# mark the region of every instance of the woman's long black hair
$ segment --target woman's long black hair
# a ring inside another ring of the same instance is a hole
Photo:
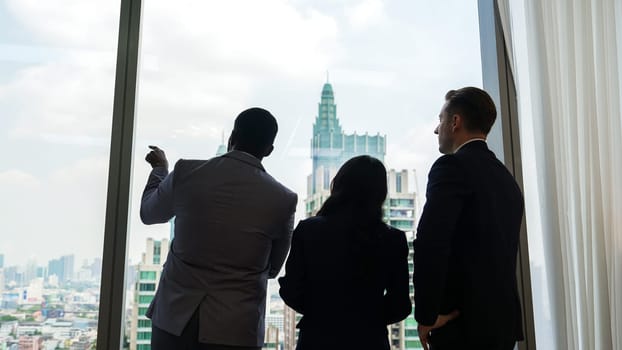
[[[352,235],[352,247],[354,255],[360,264],[356,275],[373,276],[378,264],[377,255],[379,246],[380,236],[383,232],[383,205],[387,195],[387,176],[385,167],[379,159],[364,155],[351,158],[338,171],[331,184],[331,194],[318,212],[317,216],[338,217],[348,229],[346,231]]]

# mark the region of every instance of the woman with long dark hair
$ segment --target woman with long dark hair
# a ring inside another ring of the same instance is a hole
[[[339,170],[331,184],[331,194],[315,216],[300,222],[293,233],[292,246],[286,265],[286,275],[279,279],[281,296],[286,304],[303,316],[298,325],[300,330],[297,350],[363,349],[376,350],[390,350],[387,334],[387,325],[403,320],[410,314],[412,306],[409,296],[408,249],[405,233],[383,223],[383,204],[387,195],[387,179],[385,167],[379,160],[368,156],[358,156],[347,161]]]

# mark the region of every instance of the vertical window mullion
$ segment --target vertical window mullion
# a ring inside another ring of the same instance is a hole
[[[123,330],[124,288],[127,257],[127,234],[130,197],[135,105],[140,37],[141,0],[121,0],[119,31],[112,126],[104,240],[104,249],[103,253],[97,345],[97,350],[118,350],[121,346]]]

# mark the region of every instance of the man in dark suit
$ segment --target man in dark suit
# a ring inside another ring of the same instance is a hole
[[[425,349],[439,350],[452,349],[512,349],[517,341],[522,339],[522,323],[515,271],[520,230],[524,207],[522,194],[512,175],[487,147],[486,138],[496,118],[496,109],[490,96],[483,90],[471,86],[447,92],[435,132],[438,136],[440,152],[445,154],[437,160],[430,170],[426,195],[427,199],[418,227],[414,247],[414,261],[415,315],[420,339]]]

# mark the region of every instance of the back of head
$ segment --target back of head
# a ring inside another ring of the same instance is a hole
[[[276,120],[270,112],[262,108],[255,107],[244,110],[236,117],[232,134],[232,138],[231,142],[235,149],[249,153],[259,158],[266,156],[270,153],[275,138],[278,130],[278,125]]]
[[[331,194],[318,213],[318,215],[325,216],[329,216],[349,209],[354,219],[360,222],[372,222],[381,223],[383,218],[382,207],[387,194],[387,181],[386,170],[382,162],[375,158],[365,155],[352,158],[345,163],[339,170],[332,182],[331,187]]]
[[[387,194],[387,179],[385,166],[378,159],[365,155],[352,158],[341,167],[332,182],[331,187],[331,194],[319,211],[318,216],[338,216],[341,223],[347,225],[343,232],[348,235],[350,242],[349,246],[355,266],[351,277],[356,281],[366,284],[380,278],[381,248],[380,240],[384,232],[383,213],[383,204]]]
[[[456,90],[451,90],[445,95],[446,103],[446,111],[448,115],[457,114],[461,115],[464,119],[466,129],[471,132],[488,134],[496,119],[497,114],[494,102],[488,93],[481,89],[474,87],[466,87]]]

